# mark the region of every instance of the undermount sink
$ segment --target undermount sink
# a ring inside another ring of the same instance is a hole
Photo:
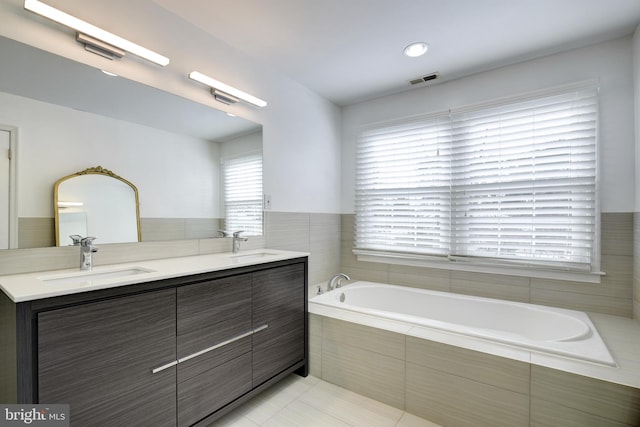
[[[266,251],[262,251],[260,252],[254,252],[243,254],[242,253],[233,255],[230,257],[236,260],[241,261],[242,261],[254,259],[259,259],[272,256],[278,255],[278,253]]]
[[[120,269],[116,270],[100,271],[79,272],[61,275],[41,277],[38,279],[47,284],[59,285],[89,284],[95,281],[117,278],[123,278],[136,275],[154,272],[153,270],[137,267],[131,267],[133,268]]]

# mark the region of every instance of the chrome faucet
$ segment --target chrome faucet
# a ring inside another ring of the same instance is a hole
[[[80,270],[92,270],[92,253],[97,252],[98,248],[92,244],[94,239],[95,241],[95,237],[85,237],[80,239]]]
[[[331,278],[328,282],[327,287],[327,291],[330,291],[336,288],[337,288],[341,287],[341,283],[342,279],[351,280],[349,276],[343,273],[339,273]]]
[[[73,244],[73,246],[79,246],[82,238],[82,236],[78,235],[71,235],[69,236],[72,240]]]
[[[240,249],[240,242],[244,242],[248,241],[248,237],[241,237],[240,234],[244,232],[242,231],[237,231],[233,233],[233,242],[232,249],[233,253],[238,253]]]

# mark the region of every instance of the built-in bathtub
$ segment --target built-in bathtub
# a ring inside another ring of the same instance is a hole
[[[385,319],[389,319],[477,340],[484,340],[534,352],[570,358],[615,367],[616,363],[588,315],[584,312],[501,300],[368,282],[357,282],[311,298],[311,303]]]
[[[357,282],[317,296],[317,285],[313,286],[309,305],[310,367],[311,375],[444,426],[539,427],[557,427],[560,419],[563,425],[612,425],[630,427],[640,425],[640,363],[639,350],[640,323],[632,319],[485,298],[368,282]]]

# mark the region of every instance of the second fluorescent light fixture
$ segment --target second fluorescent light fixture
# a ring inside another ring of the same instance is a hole
[[[239,99],[259,107],[266,107],[267,102],[240,90],[205,75],[196,71],[194,71],[189,74],[189,78],[208,86],[213,89],[220,91]]]
[[[162,66],[168,65],[170,61],[168,58],[134,43],[86,22],[37,0],[25,0],[24,5],[25,9],[82,33],[115,47]]]

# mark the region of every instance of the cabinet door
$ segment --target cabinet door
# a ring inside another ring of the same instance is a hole
[[[268,326],[253,336],[253,387],[258,385],[305,358],[305,269],[303,264],[294,264],[289,266],[279,267],[255,273],[253,277],[253,302],[254,306],[253,327],[258,330],[266,325]]]
[[[250,390],[252,385],[251,368],[251,344],[252,278],[250,273],[242,275],[179,287],[177,295],[178,370],[177,374],[178,386],[178,426],[188,426],[200,420]]]
[[[153,369],[176,360],[175,324],[175,289],[123,297],[38,313],[38,390],[40,403],[59,403],[70,404],[72,426],[120,426],[131,425],[176,426],[176,368],[172,367],[153,374]]]

